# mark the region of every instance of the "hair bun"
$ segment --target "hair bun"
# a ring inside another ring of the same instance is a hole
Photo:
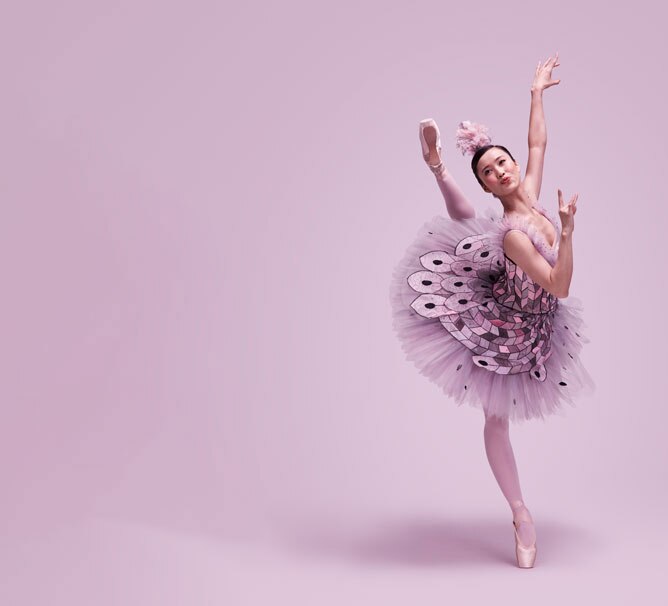
[[[467,154],[472,155],[480,148],[491,143],[491,139],[489,135],[489,129],[485,126],[481,124],[468,121],[464,121],[460,123],[456,133],[456,145],[463,155]]]

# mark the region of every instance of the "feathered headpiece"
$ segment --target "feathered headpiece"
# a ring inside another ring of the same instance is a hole
[[[491,139],[489,135],[489,129],[484,125],[468,121],[464,121],[460,123],[456,133],[456,147],[464,154],[474,155],[477,150],[483,146],[491,144]]]

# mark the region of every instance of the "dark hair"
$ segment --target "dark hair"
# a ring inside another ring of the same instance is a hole
[[[484,186],[484,184],[477,174],[477,166],[480,159],[488,150],[493,148],[497,148],[501,149],[507,153],[514,162],[516,162],[514,158],[507,148],[501,145],[488,144],[476,150],[471,162],[471,166],[474,174],[481,186]]]

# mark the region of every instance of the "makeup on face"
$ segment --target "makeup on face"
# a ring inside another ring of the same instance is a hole
[[[479,174],[482,180],[491,193],[500,193],[513,186],[517,165],[504,150],[493,149],[488,151],[481,159],[480,164]]]

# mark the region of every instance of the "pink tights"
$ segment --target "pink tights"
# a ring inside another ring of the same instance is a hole
[[[495,478],[511,509],[521,543],[527,546],[535,542],[536,535],[531,515],[524,503],[521,491],[518,472],[509,435],[509,419],[488,415],[485,411],[484,440],[487,457]],[[440,170],[433,171],[446,204],[447,211],[452,219],[463,219],[475,217],[475,210],[462,191],[443,166]]]
[[[536,537],[531,515],[523,500],[517,467],[509,435],[509,419],[489,415],[485,412],[484,440],[487,457],[494,476],[513,513],[513,518],[518,527],[518,534],[523,545],[528,546],[534,542]]]
[[[438,171],[433,170],[437,182],[444,198],[449,215],[453,219],[462,219],[475,217],[475,210],[471,203],[469,202],[456,182],[446,170],[443,165]]]

